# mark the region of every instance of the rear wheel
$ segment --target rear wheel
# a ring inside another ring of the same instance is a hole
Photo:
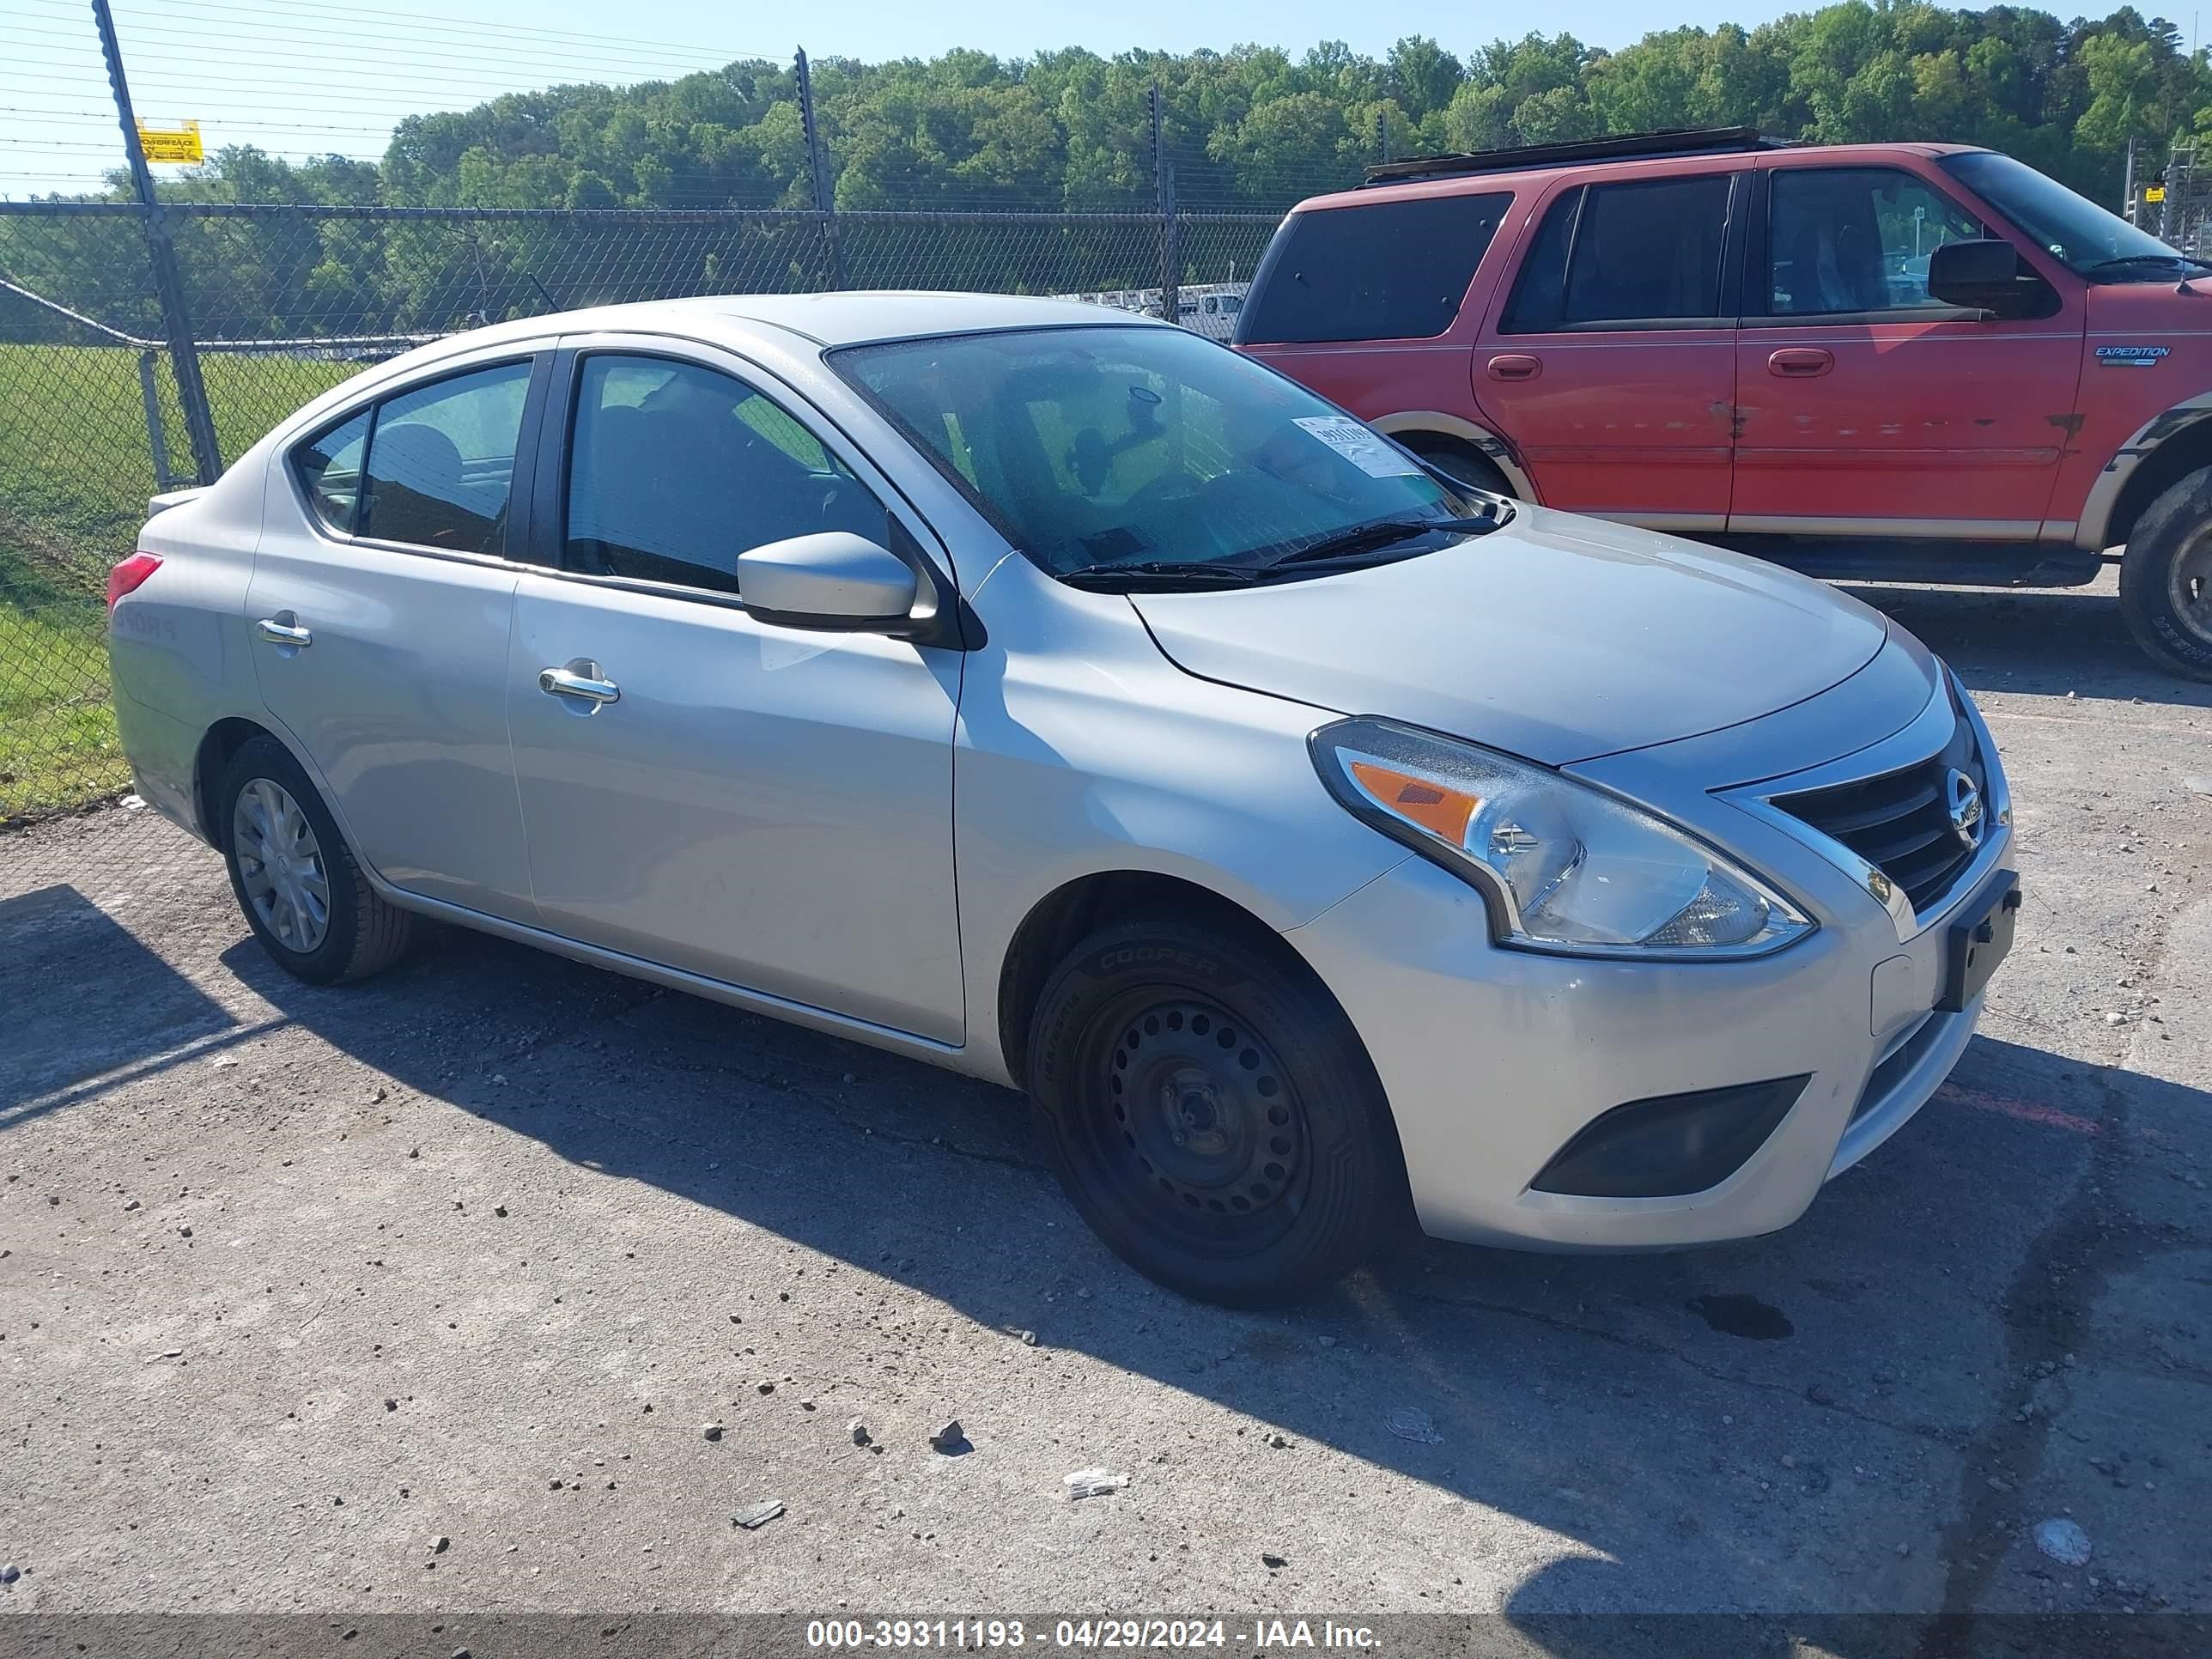
[[[362,977],[390,964],[405,952],[415,935],[416,920],[376,895],[305,772],[282,743],[262,735],[243,744],[228,764],[217,792],[226,858],[234,891],[250,927],[268,953],[287,971],[310,983],[328,984]]]
[[[1424,460],[1456,483],[1493,494],[1510,497],[1516,494],[1500,468],[1469,446],[1450,440],[1408,434],[1400,441]]]
[[[2212,680],[2212,467],[2187,474],[2154,500],[2140,516],[2130,536],[2119,573],[2122,615],[2140,647],[2160,665],[2178,674],[2201,680]]]
[[[1368,1253],[1397,1180],[1396,1154],[1381,1086],[1344,1013],[1311,976],[1276,952],[1212,927],[1162,917],[1116,924],[1084,940],[1049,977],[1033,1021],[1028,1072],[1048,1144],[1071,1200],[1103,1240],[1134,1267],[1170,1287],[1201,1300],[1249,1308],[1291,1302],[1338,1277]]]

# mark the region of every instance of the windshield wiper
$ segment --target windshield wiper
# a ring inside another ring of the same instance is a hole
[[[1475,519],[1391,520],[1358,526],[1279,556],[1260,568],[1271,572],[1293,566],[1356,556],[1431,532],[1460,535],[1484,535],[1498,529],[1503,520],[1486,517]]]
[[[2160,266],[2170,268],[2176,265],[2189,265],[2203,271],[2212,272],[2212,263],[2178,253],[2157,253],[2121,256],[2097,261],[2083,268],[2083,274],[2146,266]]]
[[[1199,561],[1167,561],[1150,560],[1133,562],[1097,562],[1054,573],[1062,582],[1093,591],[1117,591],[1132,585],[1159,588],[1225,586],[1250,585],[1259,574],[1254,568]]]

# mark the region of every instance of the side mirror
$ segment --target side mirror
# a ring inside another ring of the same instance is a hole
[[[913,613],[920,590],[914,568],[884,547],[849,532],[830,532],[788,538],[751,549],[738,556],[736,573],[741,602],[759,620],[788,627],[857,631],[907,623]]]
[[[1929,254],[1928,288],[1930,297],[1940,302],[1966,308],[2016,313],[2027,295],[2021,280],[2024,267],[2013,244],[2000,239],[1944,242]]]

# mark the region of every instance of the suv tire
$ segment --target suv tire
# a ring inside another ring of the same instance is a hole
[[[1382,1086],[1346,1015],[1302,964],[1213,925],[1155,915],[1105,927],[1079,943],[1048,977],[1030,1026],[1027,1075],[1049,1157],[1073,1203],[1108,1245],[1137,1270],[1189,1297],[1254,1309],[1291,1303],[1338,1278],[1367,1255],[1404,1178]]]
[[[2212,466],[2190,472],[2154,499],[2138,518],[2129,538],[2120,571],[2119,596],[2122,616],[2140,647],[2160,665],[2186,678],[2212,681]]]
[[[388,903],[374,891],[304,769],[281,743],[266,734],[249,739],[231,757],[216,790],[217,823],[234,891],[256,938],[281,967],[301,981],[323,986],[364,977],[397,961],[414,942],[417,918]]]
[[[1464,444],[1449,440],[1408,434],[1400,441],[1422,459],[1461,484],[1511,499],[1516,494],[1500,469],[1486,457]]]

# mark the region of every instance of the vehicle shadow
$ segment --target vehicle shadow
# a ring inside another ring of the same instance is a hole
[[[234,1018],[70,884],[58,882],[0,900],[0,941],[4,941],[9,988],[0,1024],[8,1048],[7,1064],[0,1069],[0,1131],[16,1127],[94,1092],[123,1075],[146,1076],[248,1034]],[[117,1008],[128,1008],[130,1018],[114,1018]]]
[[[1263,1428],[1396,1472],[1415,1485],[1409,1504],[1482,1506],[1572,1540],[1582,1565],[1537,1577],[1522,1598],[1532,1618],[1552,1611],[1543,1584],[1620,1609],[1933,1610],[1945,1599],[1944,1563],[1894,1548],[1905,1528],[1940,1529],[1961,1498],[1946,1452],[1982,1433],[2011,1340],[2002,1307],[2033,1244],[2074,1194],[2117,1091],[2165,1091],[2200,1115],[2212,1097],[2000,1041],[1978,1039],[1946,1091],[1888,1147],[1832,1186],[1798,1226],[1771,1238],[1686,1254],[1604,1258],[1529,1255],[1409,1240],[1312,1305],[1285,1315],[1233,1314],[1179,1299],[1127,1270],[1090,1235],[1033,1154],[1025,1106],[1014,1094],[866,1048],[477,936],[453,932],[397,972],[349,991],[318,990],[288,979],[246,940],[222,958],[252,989],[328,1043],[425,1095],[544,1144],[586,1178],[640,1181],[935,1297],[987,1328],[1078,1352],[1208,1400],[1255,1421],[1252,1457],[1271,1456]],[[1302,1511],[1277,1516],[1285,1557],[1328,1555],[1343,1515]],[[988,1443],[994,1425],[983,1410],[963,1414],[971,1438]]]
[[[2094,589],[2027,589],[2006,591],[1853,584],[1843,589],[1893,618],[1952,665],[1972,690],[2017,692],[2194,708],[2212,708],[2212,685],[2171,674],[2146,658],[2128,631],[2108,583]]]

